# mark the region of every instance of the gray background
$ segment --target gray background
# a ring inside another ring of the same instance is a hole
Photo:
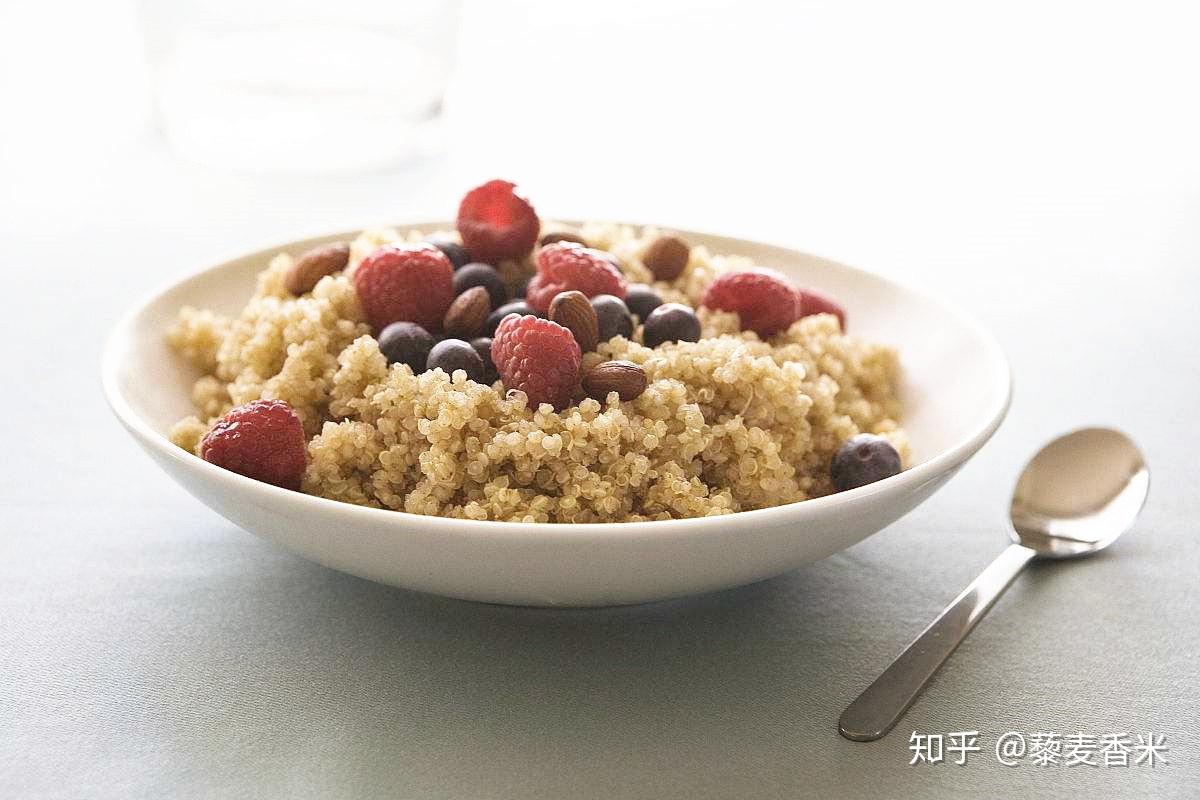
[[[1199,126],[1185,94],[1198,66],[1181,6],[1088,15],[1016,7],[1001,21],[949,18],[918,5],[915,19],[805,5],[793,23],[808,47],[752,49],[764,9],[749,3],[718,26],[716,13],[686,23],[663,9],[632,21],[565,11],[567,23],[632,40],[628,58],[603,70],[645,69],[649,40],[678,56],[728,43],[723,83],[687,82],[667,101],[631,94],[545,36],[545,9],[528,2],[503,12],[470,2],[448,154],[400,173],[315,179],[232,176],[174,161],[147,128],[131,11],[121,2],[78,7],[13,1],[0,12],[3,106],[0,195],[6,373],[0,432],[0,797],[772,797],[821,796],[1192,797],[1200,795],[1197,602],[1200,591],[1196,433],[1200,189]],[[587,611],[549,611],[477,605],[413,594],[324,570],[239,531],[175,487],[125,437],[99,397],[100,343],[119,313],[147,290],[223,254],[298,235],[379,220],[449,215],[462,189],[496,173],[522,178],[545,215],[643,218],[781,241],[934,288],[967,308],[1000,337],[1017,375],[1014,409],[996,437],[936,498],[878,536],[821,563],[751,587],[648,606]],[[1093,422],[1119,425],[1142,443],[1153,471],[1152,499],[1136,529],[1109,552],[1084,562],[1032,568],[997,605],[891,736],[876,744],[847,743],[834,732],[839,711],[1004,545],[1004,507],[1017,470],[1044,439]],[[496,131],[496,87],[535,67],[532,52],[556,65],[548,92],[591,80],[591,106],[691,113],[714,90],[728,105],[682,138],[654,126],[602,125],[568,143],[536,127]],[[988,749],[1006,730],[1163,733],[1171,763],[1154,769],[1001,767]],[[927,54],[916,61],[851,59],[815,83],[788,83],[798,106],[836,111],[834,122],[801,126],[756,79],[819,68],[826,38],[847,48],[860,41]],[[985,749],[966,765],[908,766],[907,734],[979,729]],[[747,114],[761,148],[718,150],[745,139]],[[1023,55],[1012,71],[994,66],[1010,51]]]

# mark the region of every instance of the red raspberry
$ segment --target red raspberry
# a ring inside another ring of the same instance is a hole
[[[846,332],[846,315],[843,308],[829,296],[818,290],[808,287],[798,287],[796,291],[800,318],[814,314],[825,313],[834,314],[838,319],[842,333]]]
[[[547,283],[543,275],[539,273],[532,276],[526,287],[525,300],[530,307],[541,314],[547,314],[550,303],[557,294],[566,290],[559,284]]]
[[[292,490],[299,490],[307,459],[306,437],[300,419],[286,402],[275,400],[258,400],[234,408],[217,422],[202,440],[200,450],[202,458],[211,463],[244,476]]]
[[[799,303],[794,289],[784,276],[771,270],[759,268],[726,271],[717,276],[708,287],[701,305],[714,309],[738,313],[742,330],[754,330],[762,340],[786,328],[799,317]]]
[[[378,333],[395,321],[413,321],[432,333],[440,330],[444,316],[454,298],[452,263],[442,252],[431,243],[387,245],[371,253],[358,266],[353,275],[354,285],[368,320]]]
[[[496,179],[470,190],[460,202],[457,219],[457,227],[464,245],[474,260],[496,265],[503,260],[521,260],[530,254],[538,237],[540,222],[533,207],[523,195],[517,193],[515,183]]]
[[[578,290],[590,298],[600,294],[609,294],[622,299],[626,296],[627,284],[623,275],[608,258],[598,251],[567,241],[546,245],[539,252],[537,259],[538,274],[531,280],[526,293],[526,302],[538,313],[545,314],[553,297],[563,291]]]
[[[506,388],[522,390],[527,395],[529,407],[535,408],[541,403],[549,403],[558,411],[570,405],[579,377],[581,350],[572,333],[566,328],[554,322],[529,315],[519,316],[513,313],[501,321],[493,338],[491,352],[493,361]]]

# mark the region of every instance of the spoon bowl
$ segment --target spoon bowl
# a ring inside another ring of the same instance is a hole
[[[1108,546],[1133,525],[1148,496],[1149,474],[1144,458],[1135,443],[1119,431],[1103,428],[1085,428],[1064,435],[1047,444],[1029,461],[1015,487],[1010,507],[1013,541],[1035,550],[1038,558],[1066,558],[1094,553]]]

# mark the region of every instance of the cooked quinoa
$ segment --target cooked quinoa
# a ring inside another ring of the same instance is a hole
[[[376,508],[471,519],[552,522],[617,522],[706,516],[774,506],[832,493],[829,464],[841,442],[863,431],[885,436],[908,463],[909,451],[897,397],[899,362],[894,349],[843,334],[834,315],[806,316],[766,343],[739,329],[737,315],[698,307],[706,286],[720,270],[753,266],[744,257],[715,255],[693,246],[687,268],[674,282],[654,282],[640,257],[660,231],[592,223],[579,231],[589,243],[617,255],[629,280],[651,283],[664,299],[695,306],[703,327],[701,341],[643,347],[640,326],[629,340],[617,336],[583,356],[583,369],[612,358],[642,365],[649,387],[633,401],[583,399],[559,413],[547,405],[531,411],[523,394],[469,381],[461,370],[449,377],[439,368],[416,376],[406,364],[389,366],[364,319],[350,276],[359,260],[384,243],[425,238],[420,232],[368,231],[353,242],[346,271],[323,278],[309,294],[293,298],[283,285],[292,257],[278,254],[259,276],[254,294],[236,319],[185,306],[167,337],[176,350],[202,373],[191,393],[197,412],[173,426],[171,441],[194,453],[212,423],[235,406],[263,398],[284,400],[299,414],[309,440],[303,492]],[[501,264],[500,273],[513,286],[533,270],[527,262]]]

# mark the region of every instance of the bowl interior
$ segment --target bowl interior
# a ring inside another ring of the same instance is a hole
[[[955,309],[929,296],[867,272],[782,247],[694,232],[683,232],[691,242],[707,245],[712,252],[743,254],[835,296],[846,307],[849,331],[897,347],[904,368],[901,391],[914,465],[924,463],[972,438],[994,421],[1007,402],[1009,375],[1004,358],[991,336]],[[196,373],[168,347],[163,336],[181,306],[190,305],[230,315],[238,313],[253,289],[257,272],[279,251],[301,252],[314,244],[355,236],[353,231],[296,242],[232,259],[173,285],[133,312],[117,332],[109,355],[117,389],[131,410],[158,433],[165,435],[174,422],[193,411],[189,395]],[[451,228],[449,222],[407,226],[427,231]]]

